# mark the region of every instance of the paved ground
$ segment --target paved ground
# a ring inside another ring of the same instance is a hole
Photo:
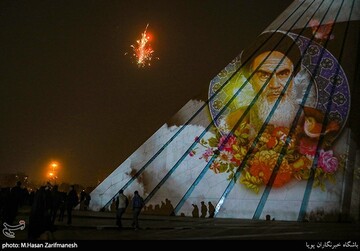
[[[305,222],[259,221],[236,219],[219,219],[180,217],[172,217],[140,215],[140,229],[136,231],[131,228],[131,215],[125,215],[123,222],[125,229],[120,231],[116,228],[115,221],[115,213],[105,212],[74,211],[73,220],[73,224],[69,226],[61,222],[56,222],[57,229],[53,234],[53,240],[165,240],[290,240],[313,241],[356,241],[358,246],[360,243],[360,223],[335,223]],[[1,234],[0,241],[21,241],[27,239],[27,229],[15,231],[15,239],[10,239]],[[23,212],[18,216],[18,220],[22,219],[28,222],[28,212]]]

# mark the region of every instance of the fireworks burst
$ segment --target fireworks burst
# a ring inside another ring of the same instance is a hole
[[[152,59],[154,51],[150,44],[150,40],[151,38],[147,33],[147,29],[149,25],[148,23],[144,31],[141,35],[141,39],[137,40],[135,45],[133,45],[129,46],[133,49],[133,57],[134,57],[139,68],[141,67],[150,66],[150,62]]]

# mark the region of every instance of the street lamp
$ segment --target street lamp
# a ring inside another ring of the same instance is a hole
[[[56,184],[57,175],[56,174],[56,170],[55,170],[58,166],[59,165],[55,162],[52,162],[51,164],[52,170],[53,171],[49,173],[50,177],[54,179],[54,183]]]

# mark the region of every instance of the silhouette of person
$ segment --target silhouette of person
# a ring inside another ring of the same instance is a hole
[[[67,211],[67,224],[70,225],[71,225],[72,221],[72,211],[74,207],[78,204],[78,196],[74,185],[71,185],[69,189],[70,189],[67,195],[66,205]]]
[[[156,204],[154,208],[154,214],[159,215],[160,215],[160,205],[158,204]]]
[[[135,229],[136,231],[139,227],[138,220],[138,217],[144,205],[144,201],[142,197],[139,194],[137,190],[136,192],[135,190],[134,195],[132,202],[133,216],[133,221],[132,225]]]
[[[205,201],[201,201],[201,216],[199,217],[204,218],[205,218],[207,213],[207,207],[204,202]]]
[[[122,189],[119,191],[119,195],[117,199],[118,203],[118,205],[116,215],[116,223],[119,229],[123,228],[122,227],[122,221],[121,221],[123,213],[125,212],[126,208],[128,205],[128,198],[123,194],[123,190]]]
[[[50,216],[51,214],[51,221],[53,225],[54,223],[57,215],[57,211],[59,210],[61,203],[61,194],[58,190],[58,185],[54,185],[54,186],[51,192],[52,198],[52,204],[51,211]]]
[[[80,209],[81,211],[84,210],[84,203],[86,195],[86,193],[83,189],[80,193]]]
[[[173,216],[174,214],[174,209],[173,205],[172,205],[170,200],[166,198],[165,201],[166,214],[169,215]]]
[[[59,209],[60,211],[58,221],[61,222],[63,221],[64,216],[66,208],[66,199],[67,195],[66,192],[60,192],[60,204]]]
[[[8,192],[8,197],[4,206],[4,222],[6,222],[10,225],[12,224],[15,219],[18,212],[18,209],[21,203],[22,197],[23,192],[22,194],[21,182],[17,181],[16,185],[12,188],[11,189],[9,194]]]
[[[192,204],[193,208],[192,213],[192,217],[197,218],[199,218],[199,209],[197,205],[196,204]]]
[[[152,214],[154,212],[153,205],[151,204],[147,206],[147,212],[146,210],[147,214]]]
[[[213,218],[215,213],[215,208],[213,204],[209,201],[208,203],[209,217],[209,218]]]
[[[160,214],[162,215],[166,215],[167,211],[166,213],[165,202],[163,201],[161,201],[160,210]]]
[[[119,195],[116,199],[115,205],[115,209],[119,208]]]
[[[86,211],[88,208],[90,204],[91,198],[91,196],[87,193],[85,198],[84,205],[84,210]]]
[[[110,210],[108,211],[115,212],[116,212],[116,201],[117,200],[113,199],[111,205],[110,206]]]
[[[32,240],[38,239],[43,232],[48,231],[52,229],[51,224],[52,226],[51,221],[49,213],[47,209],[46,200],[46,191],[45,186],[41,186],[37,191],[35,194],[34,201],[31,208],[29,219],[28,233],[28,237],[31,241]]]

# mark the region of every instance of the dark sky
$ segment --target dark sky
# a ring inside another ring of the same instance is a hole
[[[30,180],[45,181],[45,173],[52,159],[60,163],[59,180],[91,185],[105,178],[184,105],[191,99],[199,97],[208,91],[209,82],[285,9],[293,1],[277,0],[215,0],[137,1],[123,0],[105,1],[101,0],[73,1],[9,1],[0,1],[0,87],[0,145],[0,173],[10,173],[23,172],[29,175]],[[150,68],[138,68],[124,52],[132,52],[130,47],[149,24],[148,30],[154,37],[152,45],[159,60],[155,60]]]

